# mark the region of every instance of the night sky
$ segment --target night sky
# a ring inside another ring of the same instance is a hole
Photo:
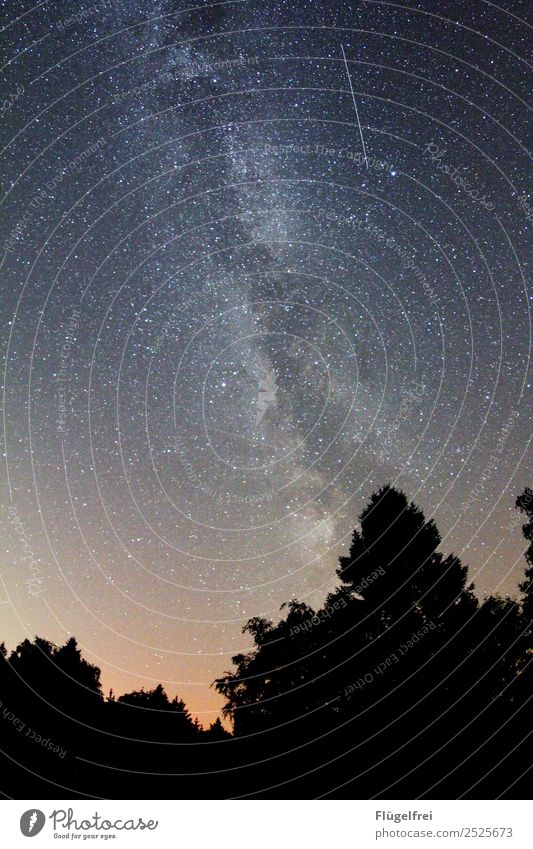
[[[529,191],[528,114],[530,29],[525,2],[277,2],[95,2],[3,3],[1,268],[4,370],[0,637],[10,647],[37,634],[60,643],[74,633],[86,658],[102,667],[104,684],[119,693],[162,682],[170,695],[179,694],[203,724],[213,720],[223,702],[209,685],[251,641],[240,632],[248,616],[280,617],[279,606],[294,596],[317,607],[335,584],[335,565],[371,492],[388,481],[399,486],[439,523],[443,551],[461,556],[480,596],[488,592],[516,593],[525,563],[515,497],[531,482],[531,328],[527,261],[533,202]]]

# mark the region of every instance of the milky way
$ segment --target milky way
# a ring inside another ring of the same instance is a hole
[[[389,480],[401,487],[440,525],[444,550],[461,555],[479,592],[515,593],[521,575],[523,542],[513,508],[515,497],[531,482],[529,365],[531,328],[525,264],[531,223],[527,113],[529,28],[526,3],[342,3],[228,2],[187,7],[183,3],[95,2],[82,8],[46,2],[32,8],[5,3],[1,129],[4,151],[1,236],[4,309],[4,549],[1,566],[2,637],[11,646],[28,634],[60,640],[75,633],[86,657],[102,667],[105,683],[121,692],[162,681],[170,694],[179,693],[203,723],[213,718],[221,703],[209,685],[249,643],[240,630],[249,616],[278,617],[280,605],[294,596],[318,606],[335,583],[335,565],[371,492]]]

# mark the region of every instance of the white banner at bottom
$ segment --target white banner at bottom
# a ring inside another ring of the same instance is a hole
[[[531,849],[533,841],[529,801],[370,801],[364,800],[342,801],[231,801],[117,800],[21,801],[7,800],[0,803],[0,823],[1,845],[7,847],[28,846],[28,840],[35,838],[35,848],[68,844],[126,847],[178,847],[182,845],[188,849],[228,849],[272,849],[279,846],[312,849],[325,849],[337,845],[347,849],[365,849],[372,846],[421,848],[428,847],[500,847],[504,849]]]

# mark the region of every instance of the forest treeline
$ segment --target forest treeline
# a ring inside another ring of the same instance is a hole
[[[99,669],[83,659],[74,637],[59,647],[40,637],[20,643],[10,654],[2,644],[0,655],[0,740],[4,795],[16,798],[219,798],[238,797],[289,798],[528,798],[531,784],[531,712],[533,640],[533,490],[527,488],[515,503],[524,520],[522,531],[528,543],[525,572],[518,599],[493,595],[478,599],[460,558],[439,552],[441,539],[436,525],[400,491],[388,485],[372,495],[353,532],[350,548],[337,565],[338,586],[318,611],[294,599],[284,604],[278,624],[256,616],[243,629],[253,638],[253,650],[233,657],[234,667],[213,684],[225,698],[224,713],[234,729],[230,735],[218,720],[203,730],[178,697],[170,699],[161,685],[118,696],[103,694]]]

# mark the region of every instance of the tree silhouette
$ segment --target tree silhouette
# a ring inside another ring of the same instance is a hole
[[[237,667],[236,673],[228,673],[216,682],[216,688],[227,698],[224,714],[232,718],[236,735],[251,734],[270,727],[280,726],[294,718],[312,717],[313,726],[321,722],[315,713],[324,706],[324,684],[315,679],[327,670],[324,648],[328,638],[320,624],[325,622],[307,605],[293,600],[286,605],[288,613],[276,626],[262,618],[251,618],[243,630],[252,636],[256,647],[251,653],[234,656],[233,661]],[[307,685],[314,679],[315,685],[312,689]]]
[[[460,559],[440,552],[441,539],[436,525],[399,490],[387,485],[374,494],[360,516],[347,553],[338,559],[339,585],[318,610],[294,598],[282,606],[278,624],[259,616],[249,620],[244,629],[254,643],[251,650],[233,657],[234,667],[214,683],[225,699],[224,714],[233,721],[234,737],[216,719],[205,732],[178,696],[170,699],[162,685],[103,698],[99,669],[84,658],[73,636],[60,646],[40,637],[22,641],[11,653],[0,643],[0,761],[10,776],[10,796],[56,798],[58,785],[82,796],[98,793],[105,797],[148,798],[248,795],[313,798],[318,795],[395,798],[524,797],[531,763],[531,696],[533,688],[533,588],[533,491],[527,488],[515,503],[527,520],[522,529],[528,544],[521,600],[491,595],[478,602]],[[221,784],[216,774],[222,769],[232,776],[231,784]]]
[[[436,631],[441,642],[475,611],[477,604],[472,587],[466,585],[467,570],[455,556],[446,557],[437,551],[440,536],[433,521],[426,521],[422,512],[398,490],[386,486],[373,496],[360,517],[360,527],[354,531],[349,554],[340,558],[337,573],[344,586],[329,595],[323,608],[316,613],[306,605],[295,601],[289,602],[287,616],[276,625],[264,619],[251,619],[243,629],[252,635],[255,645],[254,651],[233,657],[237,672],[227,674],[215,684],[227,700],[224,712],[234,720],[236,734],[249,733],[261,727],[271,726],[321,710],[321,718],[338,714],[344,702],[378,681],[372,670],[382,662],[388,670],[387,687],[394,680],[407,675],[420,663],[422,654],[435,649]],[[393,654],[396,658],[408,640],[409,649],[404,660],[388,660]],[[366,675],[365,687],[356,686],[359,678]],[[426,639],[424,650],[419,630]]]
[[[85,702],[92,707],[95,698],[101,700],[102,694],[100,680],[100,669],[83,659],[74,637],[69,638],[65,644],[59,647],[53,643],[36,636],[34,641],[24,640],[14,649],[9,658],[9,665],[14,674],[13,681],[18,679],[20,686],[63,710],[68,710],[75,704],[79,708]]]
[[[437,549],[442,539],[433,520],[427,521],[419,508],[407,499],[403,492],[388,485],[372,495],[369,503],[359,517],[361,527],[354,530],[349,555],[339,558],[338,577],[355,593],[361,595],[372,612],[372,625],[376,637],[386,628],[407,617],[415,624],[433,621],[452,612],[460,604],[470,610],[476,604],[472,586],[466,587],[467,569],[454,555],[445,558]]]
[[[525,579],[520,586],[520,590],[524,594],[523,603],[524,613],[529,621],[533,621],[533,490],[528,487],[524,491],[517,499],[516,506],[521,512],[525,514],[528,520],[522,527],[523,534],[529,545],[525,553],[526,562],[528,563],[528,567],[525,572]]]
[[[120,696],[110,704],[113,712],[114,726],[127,736],[140,737],[144,739],[163,741],[186,741],[194,739],[199,732],[184,702],[176,696],[170,700],[162,685],[158,684],[154,689],[133,691]]]
[[[218,716],[217,719],[210,725],[208,729],[205,733],[205,739],[208,741],[214,741],[227,740],[231,739],[232,735],[224,728],[221,721]]]
[[[237,738],[269,730],[267,749],[299,744],[303,753],[311,749],[313,739],[328,739],[327,747],[316,758],[351,749],[354,757],[344,758],[345,775],[366,774],[365,782],[346,793],[384,792],[388,786],[393,798],[409,798],[433,786],[446,798],[480,783],[487,770],[485,740],[500,740],[500,729],[516,706],[515,685],[524,661],[523,614],[515,600],[492,596],[479,603],[467,578],[467,568],[453,555],[446,556],[437,550],[442,540],[435,524],[399,490],[387,485],[373,495],[360,516],[348,554],[340,558],[337,573],[342,583],[318,612],[295,600],[286,605],[287,615],[276,625],[264,619],[251,619],[244,629],[253,637],[254,649],[233,658],[236,669],[217,680],[216,687],[226,698],[224,713],[232,718]],[[494,760],[504,757],[499,744],[494,746]],[[502,768],[489,779],[502,782]]]

